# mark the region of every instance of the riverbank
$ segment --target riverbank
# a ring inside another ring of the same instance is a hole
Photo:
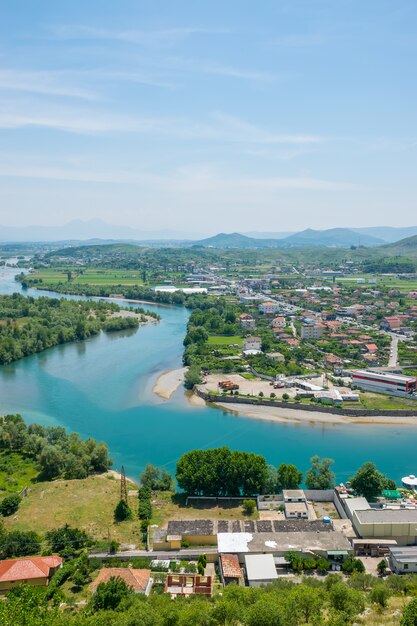
[[[311,411],[300,409],[282,408],[233,403],[218,402],[209,403],[222,409],[232,412],[233,414],[260,420],[279,422],[319,423],[336,424],[358,424],[367,425],[371,424],[400,425],[417,425],[417,417],[409,416],[405,415],[401,416],[368,415],[364,416],[350,415],[339,415],[329,412]],[[200,401],[205,402],[202,398],[195,394],[192,395]]]
[[[164,399],[170,399],[174,392],[183,384],[184,380],[185,374],[188,368],[184,367],[162,373],[158,378],[152,390],[155,394]]]

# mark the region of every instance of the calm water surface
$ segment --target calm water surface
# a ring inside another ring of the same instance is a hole
[[[417,429],[409,426],[376,426],[313,424],[308,425],[277,423],[236,416],[216,408],[190,406],[181,388],[169,402],[158,398],[151,391],[160,371],[181,366],[182,342],[188,317],[186,308],[138,305],[161,314],[161,323],[134,330],[100,335],[84,342],[57,347],[0,368],[0,414],[20,412],[27,421],[64,426],[69,430],[107,442],[117,469],[123,463],[129,476],[136,477],[147,462],[165,466],[172,473],[181,454],[193,448],[224,445],[263,454],[270,463],[292,462],[304,470],[309,467],[309,458],[315,453],[333,458],[338,481],[346,480],[365,460],[372,460],[391,477],[398,481],[404,474],[417,473],[416,437]],[[14,282],[15,270],[0,269],[0,293],[20,292],[20,285]],[[25,294],[39,296],[43,293],[28,289]]]

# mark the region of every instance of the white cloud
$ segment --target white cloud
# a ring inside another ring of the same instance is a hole
[[[321,136],[305,134],[279,134],[247,122],[239,118],[221,113],[214,113],[205,120],[196,121],[185,118],[157,117],[136,117],[110,114],[80,109],[30,104],[26,102],[0,103],[0,129],[37,128],[46,128],[80,134],[127,133],[132,133],[172,137],[185,140],[201,140],[223,142],[257,144],[318,144],[326,140]]]
[[[26,71],[11,69],[0,70],[0,90],[9,91],[18,91],[46,95],[52,95],[91,100],[97,99],[97,95],[89,89],[85,89],[72,85],[66,83],[65,72],[41,71]]]
[[[362,187],[352,183],[327,180],[307,176],[282,177],[260,176],[252,177],[236,174],[225,174],[209,166],[191,166],[178,168],[165,174],[124,169],[98,170],[79,169],[72,167],[29,164],[8,164],[6,159],[1,159],[0,164],[0,177],[43,179],[78,182],[138,185],[157,189],[161,187],[173,193],[179,194],[222,193],[232,193],[237,194],[246,193],[255,194],[285,190],[342,191],[352,191],[362,189]]]
[[[163,29],[147,30],[130,29],[122,30],[116,30],[102,29],[85,25],[71,24],[73,25],[58,25],[51,28],[52,33],[55,38],[67,40],[105,40],[149,46],[172,46],[194,35],[205,34],[225,34],[230,31],[223,29],[211,29],[199,27],[179,27]]]
[[[274,76],[267,72],[258,71],[245,69],[201,59],[190,59],[179,57],[172,57],[166,61],[172,67],[184,71],[203,73],[240,79],[256,81],[264,81],[268,82],[273,80]]]

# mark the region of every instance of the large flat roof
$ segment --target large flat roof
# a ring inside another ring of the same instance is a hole
[[[272,580],[278,578],[277,574],[273,554],[259,554],[245,555],[246,574],[249,581],[254,580],[252,581]]]
[[[402,547],[389,547],[390,553],[397,562],[405,563],[409,563],[411,562],[415,563],[417,560],[417,546],[406,546]]]
[[[396,523],[417,523],[417,509],[370,509],[366,510],[356,510],[354,513],[361,524],[373,524]]]
[[[416,381],[416,377],[406,376],[404,375],[394,374],[387,372],[377,372],[365,370],[355,370],[351,372],[353,376],[363,376],[367,377],[381,380],[381,382],[388,379],[389,380],[402,383],[408,382],[412,382]]]
[[[351,551],[351,545],[345,536],[339,531],[321,533],[315,532],[263,533],[220,533],[217,535],[218,541],[218,553],[284,553],[293,550],[301,552],[330,551],[340,550]]]

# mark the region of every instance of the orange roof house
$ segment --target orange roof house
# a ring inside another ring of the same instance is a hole
[[[47,556],[43,557],[36,557],[17,559],[13,559],[0,561],[0,593],[5,593],[10,589],[22,583],[27,583],[33,586],[47,586],[51,577],[62,565],[62,558],[58,556]]]
[[[100,583],[107,583],[112,577],[121,579],[136,593],[143,593],[148,595],[152,584],[151,575],[151,570],[145,569],[123,568],[102,568],[97,577],[91,585],[92,590],[95,592]]]
[[[222,574],[225,584],[229,582],[238,582],[242,577],[242,572],[237,554],[220,554],[219,559]]]

